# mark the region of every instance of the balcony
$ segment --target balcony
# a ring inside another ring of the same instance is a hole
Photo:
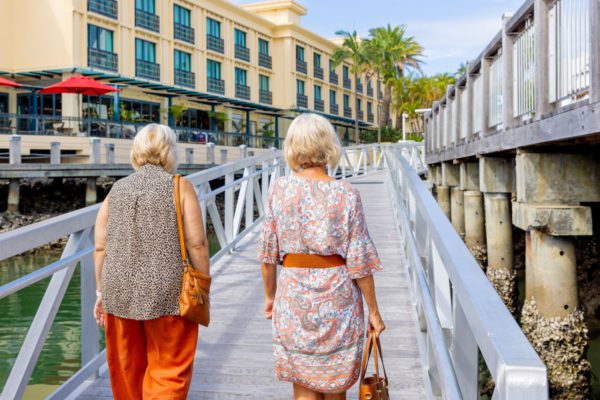
[[[249,100],[250,100],[250,87],[245,85],[237,84],[236,83],[235,90],[235,97],[240,99]]]
[[[271,105],[272,103],[272,92],[270,91],[264,90],[260,90],[259,93],[259,102],[263,104],[267,104]]]
[[[243,61],[250,62],[250,52],[248,48],[244,46],[236,44],[235,47],[235,58]]]
[[[323,80],[324,73],[322,68],[318,66],[314,66],[314,77],[317,79]]]
[[[156,63],[138,59],[136,61],[136,76],[143,78],[160,81],[160,65]]]
[[[352,83],[351,79],[347,78],[344,78],[343,81],[343,88],[351,90],[352,88]]]
[[[195,31],[192,27],[178,23],[174,23],[174,38],[180,40],[184,41],[191,44],[195,44]]]
[[[262,67],[270,69],[272,68],[272,57],[267,54],[261,53],[259,53],[259,66]]]
[[[160,20],[158,15],[150,13],[140,9],[136,8],[135,13],[135,25],[139,27],[147,29],[154,32],[160,32]]]
[[[94,68],[99,68],[105,70],[116,72],[118,71],[118,55],[114,53],[92,48],[88,48],[88,66]]]
[[[338,74],[332,71],[330,71],[329,74],[329,80],[330,84],[338,85],[339,81],[339,79]]]
[[[105,16],[114,19],[118,19],[118,2],[115,0],[88,0],[88,11],[94,12]]]
[[[367,87],[367,96],[369,97],[373,97],[374,91],[372,87],[368,86]]]
[[[352,108],[348,107],[344,107],[344,117],[348,118],[352,118]]]
[[[356,85],[356,89],[357,93],[358,93],[362,94],[363,92],[363,84],[357,81]]]
[[[324,111],[324,101],[321,99],[314,99],[314,107],[315,111],[325,112]]]
[[[304,60],[298,59],[296,59],[296,71],[305,74],[307,74],[307,64]]]
[[[174,74],[175,80],[174,78],[175,85],[183,86],[191,88],[195,88],[195,75],[193,72],[179,69],[175,69]]]
[[[224,41],[222,38],[208,34],[206,35],[207,43],[207,49],[210,50],[223,54],[224,52]]]
[[[297,94],[297,107],[300,108],[308,108],[308,99],[306,95],[301,94]]]
[[[207,79],[207,91],[210,92],[223,95],[225,91],[224,85],[224,81],[223,80],[209,77]]]
[[[339,115],[339,106],[336,104],[330,104],[330,114],[337,115]]]
[[[367,114],[367,119],[369,123],[374,123],[374,114],[370,113]]]
[[[364,114],[362,110],[358,110],[356,117],[358,120],[363,121],[364,119]]]

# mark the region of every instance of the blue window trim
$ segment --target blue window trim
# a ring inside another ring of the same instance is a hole
[[[330,89],[330,104],[335,105],[336,103],[336,91],[332,89]]]
[[[155,14],[156,10],[155,4],[155,0],[136,0],[135,3],[135,8],[146,12],[151,14]]]
[[[270,91],[270,80],[269,76],[264,75],[260,74],[262,75],[259,75],[259,89],[265,91]]]
[[[297,94],[305,95],[305,82],[301,80],[297,80]]]
[[[191,67],[191,54],[186,52],[175,49],[174,52],[174,65],[175,69],[191,72],[192,68]]]
[[[245,31],[235,28],[234,31],[234,44],[239,46],[246,47],[246,42],[247,34]]]
[[[329,67],[331,72],[335,72],[335,66],[333,60],[329,60]]]
[[[136,60],[141,60],[153,63],[156,63],[156,44],[136,37],[135,44],[135,54]]]
[[[221,63],[217,61],[209,59],[207,61],[207,76],[208,78],[221,79]]]
[[[258,39],[259,48],[259,52],[260,54],[269,55],[269,41],[261,38]],[[266,51],[266,52],[264,51],[265,49]]]
[[[174,22],[178,24],[180,24],[184,26],[191,27],[191,11],[188,9],[183,7],[176,4],[174,4]]]
[[[207,34],[220,38],[221,36],[221,23],[213,18],[207,17]]]
[[[318,85],[314,85],[314,98],[318,100],[322,100],[322,87]]]
[[[300,46],[301,45],[296,45],[296,59],[304,61],[304,56],[305,54],[304,47]]]
[[[107,52],[112,53],[114,52],[114,32],[110,30],[92,24],[88,24],[88,48],[90,48]],[[102,41],[102,36],[103,32],[105,34],[104,41]]]
[[[367,102],[367,114],[372,114],[372,102]]]
[[[345,65],[343,67],[343,78],[345,79],[349,79],[349,67]]]
[[[350,99],[349,95],[345,94],[343,95],[343,100],[344,108],[350,108]]]
[[[247,84],[247,70],[240,68],[236,67],[235,70],[235,81],[236,85],[241,85],[246,86]]]
[[[313,63],[315,67],[321,67],[321,58],[322,60],[321,54],[315,52],[314,55]]]

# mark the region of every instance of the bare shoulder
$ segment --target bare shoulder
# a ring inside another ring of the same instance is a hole
[[[183,177],[181,177],[180,182],[180,188],[183,193],[195,193],[195,189],[192,183],[187,179]]]

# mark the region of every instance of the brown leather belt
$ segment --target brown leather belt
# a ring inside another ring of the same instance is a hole
[[[284,256],[282,265],[284,267],[307,268],[330,268],[345,265],[346,261],[343,257],[338,254],[330,255],[306,254],[301,254],[291,253]]]

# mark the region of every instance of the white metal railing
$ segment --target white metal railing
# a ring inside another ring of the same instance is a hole
[[[466,140],[468,133],[468,126],[467,122],[468,114],[468,94],[466,89],[458,90],[458,93],[460,101],[460,129],[459,136],[461,140]]]
[[[503,55],[501,49],[498,55],[490,62],[489,101],[489,114],[488,127],[492,128],[496,127],[502,123],[503,87],[502,89],[503,77],[503,67],[502,63]]]
[[[399,146],[391,146],[385,149],[385,158],[393,189],[393,202],[403,241],[419,325],[419,343],[429,391],[432,396],[447,399],[479,399],[478,386],[479,365],[478,356],[479,350],[495,382],[493,400],[548,400],[547,372],[546,368],[465,245],[439,207],[425,185],[406,161]]]
[[[481,75],[477,75],[479,76],[474,77],[473,84],[473,101],[472,103],[474,108],[472,118],[473,116],[473,131],[468,134],[474,134],[478,133],[482,131],[483,123],[483,111],[484,107],[483,96],[483,79]]]
[[[37,362],[76,267],[81,267],[81,341],[82,367],[50,395],[48,399],[63,399],[91,379],[97,377],[106,360],[105,352],[100,350],[99,344],[100,334],[92,314],[95,298],[95,282],[93,260],[93,232],[99,205],[94,205],[5,233],[0,234],[0,261],[39,247],[68,235],[68,242],[59,260],[22,277],[0,286],[0,299],[4,298],[49,277],[51,279],[0,396],[0,400],[12,400],[21,398]],[[185,177],[195,186],[201,204],[205,229],[208,221],[212,223],[221,249],[210,258],[212,264],[225,254],[235,249],[236,244],[262,220],[269,185],[278,177],[289,172],[280,151],[272,151],[221,165]],[[345,148],[342,161],[330,174],[339,178],[360,175],[382,167],[383,154],[382,147],[375,144]],[[421,145],[411,144],[412,150],[408,154],[412,164],[419,168],[424,168],[424,152]],[[217,196],[223,200],[224,206],[222,210],[217,206]],[[210,184],[216,180],[223,184],[218,185]],[[255,204],[258,211],[258,217],[254,212]]]
[[[451,121],[458,121],[459,113],[458,114],[459,106],[459,92],[457,88],[454,98],[450,101],[451,113]],[[458,135],[457,128],[458,127],[457,123],[451,123],[450,136],[451,145],[455,143]]]
[[[550,24],[549,40],[550,66],[550,101],[555,102],[567,99],[571,101],[576,101],[586,96],[590,81],[590,43],[589,0],[557,0],[550,8],[549,12]]]
[[[514,107],[513,111],[514,117],[526,116],[535,110],[535,46],[534,23],[532,18],[528,18],[525,23],[523,30],[519,33],[515,40],[513,51],[514,51],[513,60],[513,73],[515,86],[513,103]]]

